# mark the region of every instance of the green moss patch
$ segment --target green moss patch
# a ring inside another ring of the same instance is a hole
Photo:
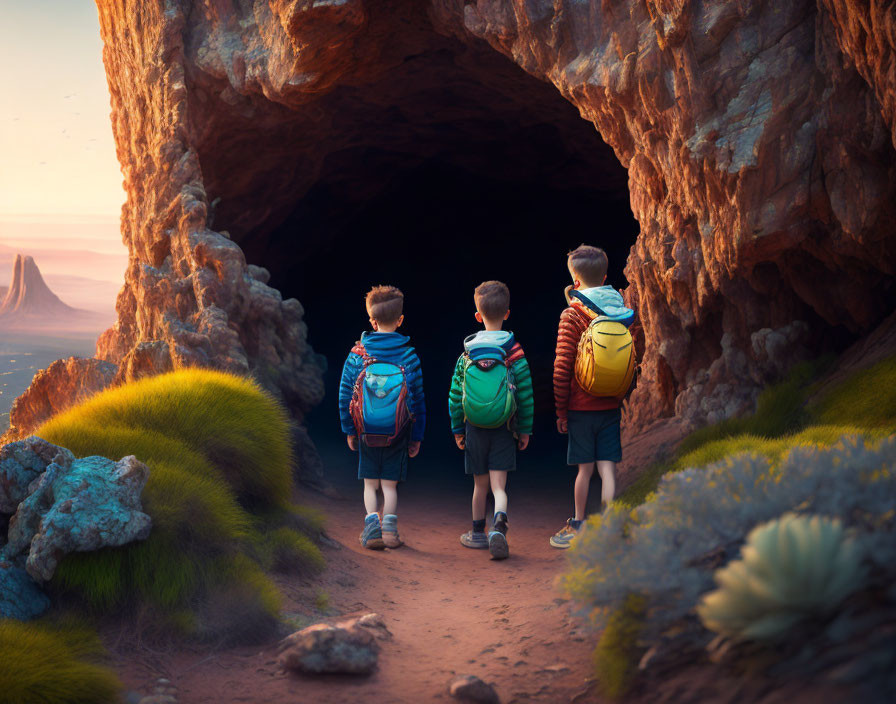
[[[611,699],[619,699],[632,687],[637,670],[637,661],[640,650],[638,646],[638,638],[643,628],[646,601],[641,595],[629,594],[618,608],[614,610],[601,634],[594,656],[598,686],[602,694]]]
[[[148,540],[118,548],[66,556],[51,584],[60,590],[74,593],[90,606],[103,611],[137,605],[148,606],[165,622],[175,613],[179,631],[189,626],[196,634],[218,636],[226,629],[227,607],[218,605],[238,598],[245,602],[233,612],[252,613],[258,624],[275,624],[279,609],[278,593],[262,569],[319,570],[323,565],[323,555],[307,535],[320,532],[321,517],[312,510],[293,510],[292,454],[287,416],[276,402],[249,379],[208,370],[191,369],[149,378],[108,390],[48,421],[36,434],[81,456],[100,455],[112,458],[134,455],[150,467],[150,476],[143,494],[144,510],[153,518],[153,529]]]
[[[758,399],[756,412],[750,416],[732,419],[695,431],[682,441],[674,457],[649,468],[617,499],[622,505],[633,508],[647,500],[655,490],[664,475],[693,467],[705,466],[741,452],[757,453],[778,462],[791,448],[803,446],[828,447],[836,443],[844,434],[860,434],[872,440],[879,439],[896,431],[896,355],[852,375],[810,403],[808,399],[812,389],[812,383],[819,374],[830,367],[830,359],[796,365],[785,380],[764,390]]]
[[[121,686],[114,672],[98,663],[104,651],[96,634],[86,629],[73,626],[52,627],[38,623],[25,623],[0,619],[0,699],[9,704],[100,704],[118,702]]]

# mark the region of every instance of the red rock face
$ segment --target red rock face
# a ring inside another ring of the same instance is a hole
[[[319,2],[264,0],[234,5],[220,2],[98,1],[116,140],[128,195],[121,222],[131,261],[117,304],[119,320],[99,341],[98,356],[117,364],[119,380],[197,363],[253,374],[290,404],[299,419],[322,398],[321,368],[308,344],[302,306],[268,286],[266,270],[247,265],[241,246],[252,247],[289,214],[321,174],[371,137],[357,126],[365,121],[395,149],[429,149],[426,112],[415,111],[420,93],[463,84],[512,125],[534,92],[497,61],[502,54],[564,96],[594,125],[628,172],[631,207],[642,228],[627,263],[627,298],[643,320],[646,349],[641,382],[627,409],[630,425],[677,413],[687,422],[714,421],[750,407],[758,388],[796,359],[838,337],[854,337],[871,329],[893,305],[896,245],[892,18],[880,6],[861,15],[837,0],[743,1],[735,3],[642,0],[560,3],[547,0],[433,0],[428,4],[406,0]],[[411,116],[400,135],[387,115],[393,109]],[[471,115],[458,113],[453,123],[466,130]]]
[[[886,123],[889,127],[894,145],[896,145],[896,13],[891,2],[880,1],[864,2],[854,2],[850,0],[820,0],[819,4],[825,12],[825,20],[829,22],[835,33],[837,45],[842,52],[847,64],[852,65],[872,88],[876,99],[880,106]]]
[[[29,387],[13,404],[10,414],[10,428],[0,440],[0,444],[23,438],[31,433],[50,417],[65,410],[74,404],[113,384],[117,369],[115,365],[101,360],[72,357],[54,362],[48,368],[38,372]]]
[[[869,328],[892,306],[894,262],[894,153],[888,138],[894,116],[883,111],[875,92],[892,97],[892,86],[870,86],[844,57],[828,10],[813,1],[751,2],[709,4],[643,1],[565,4],[557,13],[544,3],[481,2],[465,5],[463,27],[555,85],[592,121],[628,169],[632,207],[642,232],[627,264],[628,297],[644,318],[647,350],[643,384],[632,400],[630,422],[673,411],[697,421],[716,420],[750,407],[756,387],[769,379],[782,364],[821,345],[812,333],[839,325],[855,335]],[[443,23],[458,26],[449,3],[444,3]]]

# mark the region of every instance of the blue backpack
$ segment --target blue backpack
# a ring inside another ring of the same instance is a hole
[[[363,346],[358,342],[352,351],[363,358],[363,367],[355,383],[350,404],[350,411],[358,436],[370,447],[382,447],[391,445],[406,429],[414,421],[408,405],[409,389],[404,367],[393,363],[380,361],[369,355]]]

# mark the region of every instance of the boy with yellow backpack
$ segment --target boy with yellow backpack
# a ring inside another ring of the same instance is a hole
[[[558,431],[569,436],[567,463],[579,467],[574,490],[575,516],[549,540],[553,547],[563,549],[570,547],[584,520],[590,482],[596,465],[602,481],[602,505],[613,500],[615,489],[615,464],[621,460],[621,402],[631,387],[636,367],[634,344],[629,328],[634,321],[635,313],[625,306],[622,296],[605,282],[608,264],[606,253],[598,247],[582,245],[568,254],[568,268],[574,283],[565,290],[568,306],[561,314],[554,367],[553,381]]]

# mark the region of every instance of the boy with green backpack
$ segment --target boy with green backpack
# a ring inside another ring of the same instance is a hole
[[[449,394],[449,413],[456,444],[465,453],[465,470],[475,478],[472,502],[473,529],[462,535],[460,541],[466,548],[489,549],[492,559],[500,560],[510,556],[506,535],[508,526],[506,485],[507,473],[516,469],[516,449],[525,450],[531,434],[534,412],[534,400],[530,370],[522,348],[516,341],[512,332],[502,330],[503,321],[509,317],[509,289],[499,281],[488,281],[479,285],[474,291],[475,317],[486,329],[464,339],[464,352],[457,361]],[[494,497],[495,509],[492,529],[486,537],[486,499],[490,487]]]

